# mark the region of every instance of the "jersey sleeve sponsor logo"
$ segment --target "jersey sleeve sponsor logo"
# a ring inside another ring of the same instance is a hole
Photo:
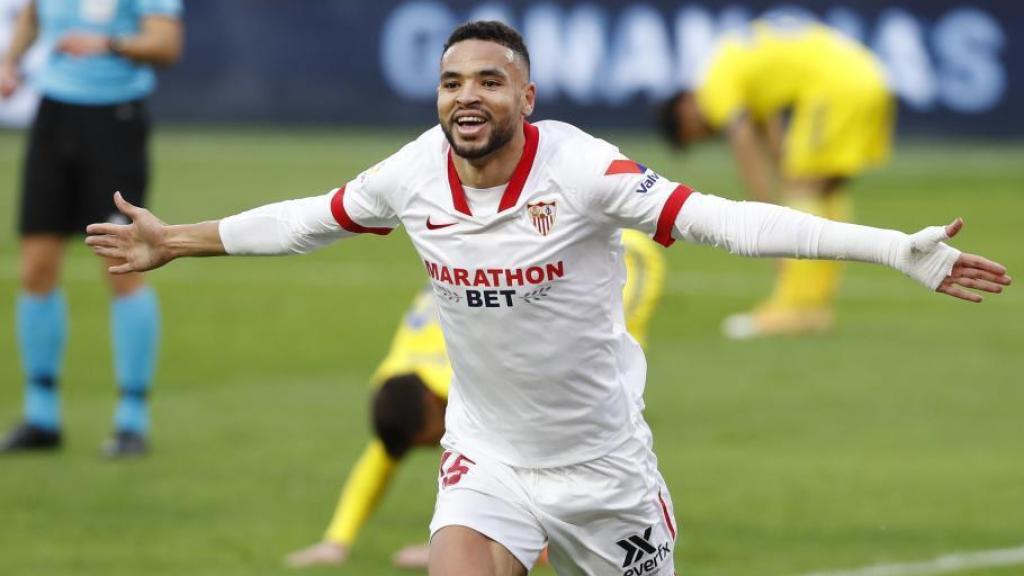
[[[555,201],[547,202],[540,201],[532,203],[528,203],[526,207],[526,212],[535,229],[543,236],[547,236],[555,224],[555,219],[557,206]]]
[[[646,193],[662,178],[658,174],[648,169],[645,176],[638,184],[634,191],[635,193],[642,194]]]
[[[633,191],[640,194],[646,193],[660,180],[661,176],[641,163],[626,159],[618,159],[611,162],[605,172],[606,176],[627,174],[644,175]]]

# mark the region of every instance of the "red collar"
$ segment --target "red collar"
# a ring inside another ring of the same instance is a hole
[[[515,206],[532,168],[538,147],[539,129],[524,120],[523,126],[525,141],[522,155],[504,192],[498,207],[499,212]],[[455,209],[463,214],[472,215],[462,184],[454,165],[451,148],[449,149],[448,158],[448,180]]]

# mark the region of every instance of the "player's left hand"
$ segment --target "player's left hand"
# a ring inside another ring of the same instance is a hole
[[[1005,266],[978,255],[961,252],[947,245],[944,241],[952,238],[958,234],[965,224],[960,217],[945,227],[929,227],[909,237],[909,248],[905,258],[908,268],[905,272],[912,277],[924,283],[938,292],[971,302],[982,302],[982,296],[965,288],[992,293],[1001,293],[1004,286],[1011,284],[1011,278],[1007,275]]]
[[[109,52],[109,38],[104,35],[93,34],[80,32],[71,32],[62,37],[58,42],[56,46],[56,50],[75,56],[86,56],[102,54]]]

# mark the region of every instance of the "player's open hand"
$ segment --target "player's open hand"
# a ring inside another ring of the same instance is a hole
[[[121,264],[108,268],[109,272],[116,274],[145,271],[160,267],[174,258],[165,246],[165,240],[167,225],[146,209],[132,205],[117,192],[114,196],[114,202],[119,211],[131,220],[131,224],[98,223],[87,226],[86,231],[88,235],[85,241],[97,255],[125,261]]]
[[[1005,266],[978,255],[961,253],[955,262],[950,272],[942,281],[936,290],[941,293],[972,302],[982,302],[982,295],[963,289],[968,288],[991,293],[1001,293],[1004,286],[1009,286],[1012,280],[1007,274]],[[952,238],[963,228],[963,221],[960,217],[944,228],[946,238]]]
[[[903,258],[905,273],[938,292],[971,302],[982,302],[983,296],[968,289],[999,294],[1011,281],[1004,266],[978,255],[963,253],[947,245],[944,241],[955,237],[963,227],[964,223],[960,217],[948,225],[930,227],[910,236],[908,246]]]
[[[327,541],[323,541],[301,550],[295,552],[287,556],[286,563],[289,567],[296,568],[330,565],[341,565],[345,563],[349,555],[348,547],[338,543]]]

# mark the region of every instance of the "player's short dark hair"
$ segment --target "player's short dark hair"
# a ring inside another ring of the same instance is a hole
[[[685,148],[686,144],[680,137],[681,126],[683,119],[679,112],[678,102],[688,95],[688,91],[680,91],[656,106],[656,113],[657,127],[659,132],[671,146],[677,149],[681,149]]]
[[[524,60],[528,75],[530,71],[530,58],[528,50],[522,36],[513,28],[499,21],[471,21],[458,26],[451,34],[444,46],[442,54],[446,53],[451,46],[462,41],[475,39],[497,43],[510,49]]]
[[[372,402],[372,420],[374,431],[383,444],[388,454],[394,458],[400,458],[411,448],[414,438],[424,428],[426,417],[425,391],[426,386],[420,377],[412,372],[388,378],[375,393]]]

